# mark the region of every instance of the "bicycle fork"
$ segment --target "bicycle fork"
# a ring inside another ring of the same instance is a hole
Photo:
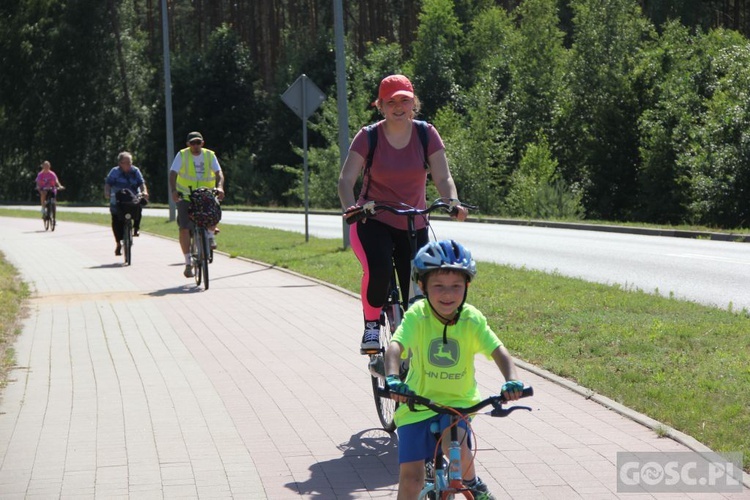
[[[451,442],[448,452],[447,470],[442,447],[438,448],[433,468],[428,467],[434,475],[434,490],[439,492],[448,491],[448,490],[462,494],[467,498],[473,498],[471,492],[464,486],[463,481],[461,467],[461,451],[458,439],[456,426],[451,426],[450,431]],[[430,426],[430,430],[439,442],[441,436],[440,427],[438,422],[432,422]]]

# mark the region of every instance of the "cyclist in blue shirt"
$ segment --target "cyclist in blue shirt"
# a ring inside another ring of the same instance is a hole
[[[118,156],[118,166],[111,169],[105,180],[104,193],[110,204],[110,209],[112,229],[116,242],[115,255],[121,255],[122,242],[124,230],[124,223],[117,205],[116,194],[123,189],[127,189],[140,196],[142,200],[148,200],[148,190],[140,169],[132,164],[132,154],[124,150]],[[139,236],[141,217],[141,210],[137,209],[133,215],[134,227],[134,236]]]

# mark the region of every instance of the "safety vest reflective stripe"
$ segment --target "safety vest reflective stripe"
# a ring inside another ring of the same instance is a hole
[[[189,195],[191,186],[194,190],[203,187],[210,189],[215,187],[216,183],[214,173],[211,168],[215,154],[213,151],[203,148],[204,164],[204,168],[202,177],[198,177],[192,155],[189,148],[185,148],[180,151],[181,159],[181,167],[176,180],[176,187],[178,192]]]

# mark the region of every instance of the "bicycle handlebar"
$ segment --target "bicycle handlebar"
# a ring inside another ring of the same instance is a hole
[[[494,408],[490,415],[501,417],[507,416],[515,408],[522,408],[520,407],[513,407],[506,409],[502,408],[502,405],[509,402],[501,395],[495,395],[487,398],[468,408],[455,408],[442,405],[422,396],[415,395],[413,396],[406,396],[409,400],[409,407],[414,412],[413,404],[419,404],[437,413],[453,415],[457,412],[463,415],[475,413],[484,408],[491,405]],[[521,398],[531,397],[534,393],[532,386],[525,386],[522,391]],[[387,387],[378,389],[378,397],[389,398],[391,394]]]
[[[392,205],[374,201],[369,201],[362,205],[345,211],[346,221],[349,225],[375,215],[379,211],[387,211],[396,215],[415,217],[421,215],[426,215],[434,211],[441,209],[454,216],[458,211],[458,207],[462,206],[471,209],[476,209],[477,207],[462,203],[458,200],[452,199],[447,202],[443,198],[439,198],[425,209],[419,209],[403,204],[401,205],[409,208],[397,208]]]
[[[199,189],[206,189],[210,191],[215,197],[218,193],[218,189],[214,187],[215,188],[203,188],[193,189],[190,185],[189,190],[190,188],[190,194],[191,194]],[[178,195],[179,198],[184,199],[185,199],[185,194],[179,191],[176,191]]]

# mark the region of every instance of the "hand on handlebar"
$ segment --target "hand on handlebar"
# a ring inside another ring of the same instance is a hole
[[[508,401],[512,401],[517,400],[521,398],[524,385],[521,381],[515,380],[511,380],[504,383],[502,387],[500,392],[504,399]]]
[[[344,219],[348,224],[352,224],[361,220],[364,223],[369,216],[375,215],[375,201],[367,201],[363,206],[356,205],[350,206],[345,210],[343,215]]]
[[[398,375],[388,375],[386,378],[386,384],[391,394],[391,398],[400,402],[406,402],[408,398],[416,395],[414,391],[410,390],[407,384],[402,381]]]
[[[467,208],[466,207],[462,205],[458,205],[456,208],[454,213],[451,213],[451,218],[458,221],[463,221],[467,219],[469,213]]]

